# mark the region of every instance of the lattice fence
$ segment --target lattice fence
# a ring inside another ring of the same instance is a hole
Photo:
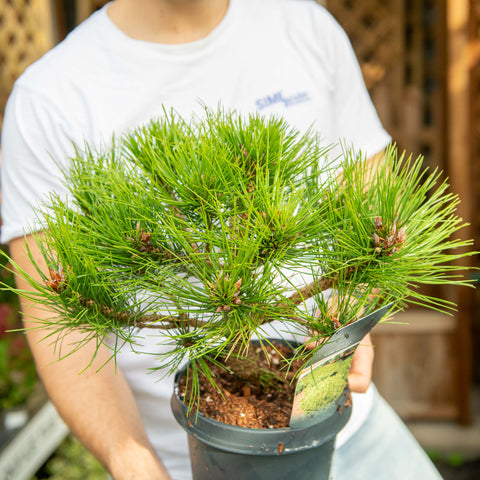
[[[425,158],[425,163],[446,170],[447,140],[445,118],[446,107],[445,94],[446,89],[445,78],[446,59],[445,46],[445,0],[329,0],[326,5],[346,31],[351,40],[362,68],[365,81],[382,122],[400,149],[416,156],[422,154]],[[429,293],[444,295],[441,291],[430,289]]]
[[[0,130],[1,128],[4,108],[14,82],[27,66],[37,59],[53,45],[53,36],[51,20],[51,4],[49,0],[0,0]]]
[[[349,35],[361,65],[365,80],[382,122],[400,148],[414,155],[424,154],[426,163],[447,170],[446,79],[446,6],[444,0],[329,0],[326,5]],[[459,397],[455,356],[457,323],[454,317],[436,317],[413,311],[406,321],[410,326],[403,325],[394,331],[386,329],[377,331],[375,339],[377,359],[374,375],[379,388],[401,415],[408,418],[459,418],[464,399]],[[447,297],[449,292],[429,289],[428,293]],[[478,81],[480,87],[480,67]],[[480,121],[480,101],[478,115]]]
[[[326,7],[331,11],[348,33],[360,62],[366,83],[383,123],[400,147],[415,154],[424,154],[429,162],[442,167],[445,163],[441,131],[444,127],[444,117],[440,71],[445,58],[441,30],[444,7],[442,0],[329,0]]]
[[[400,11],[402,2],[395,0],[374,1],[362,0],[362,2],[330,0],[326,4],[327,8],[335,15],[349,35],[350,39],[355,47],[357,55],[361,60],[362,68],[367,86],[370,89],[385,78],[387,71],[394,67],[397,59],[402,49],[402,33],[401,20],[398,16],[393,14],[392,10]]]

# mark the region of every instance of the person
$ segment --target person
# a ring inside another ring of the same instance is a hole
[[[9,242],[12,257],[23,270],[38,277],[25,251],[25,240],[35,260],[43,266],[38,247],[31,234],[37,229],[34,208],[52,191],[65,195],[59,171],[74,153],[74,145],[106,146],[113,138],[172,108],[185,118],[202,113],[203,106],[232,108],[240,113],[259,112],[266,115],[280,115],[301,131],[313,127],[327,144],[343,141],[375,159],[391,140],[379,120],[364,85],[361,72],[347,36],[330,14],[313,0],[114,0],[81,24],[65,40],[28,69],[16,83],[8,102],[2,134],[2,242]],[[161,378],[162,372],[148,374],[154,357],[123,348],[112,363],[109,347],[91,342],[77,351],[75,347],[83,333],[71,332],[55,345],[44,339],[45,332],[34,328],[36,320],[50,314],[23,298],[24,322],[39,373],[55,406],[72,431],[98,457],[116,480],[186,480],[191,478],[186,437],[169,412],[172,378]],[[357,351],[349,378],[354,394],[352,418],[338,437],[333,467],[333,479],[433,479],[441,478],[419,446],[370,384],[373,353],[368,337]],[[161,353],[167,346],[139,330],[145,350]],[[27,290],[31,287],[18,277],[18,288]]]

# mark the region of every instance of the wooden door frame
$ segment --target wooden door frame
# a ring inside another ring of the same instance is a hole
[[[473,206],[473,198],[470,138],[470,66],[470,37],[469,33],[470,15],[470,0],[446,0],[446,51],[447,55],[446,68],[447,87],[446,120],[447,148],[447,169],[452,191],[460,196],[461,200],[457,210],[458,215],[467,222],[472,222]],[[459,423],[468,425],[471,421],[472,359],[471,333],[473,309],[473,289],[457,288],[455,299],[458,305],[457,320],[457,360],[459,411]],[[473,227],[467,226],[458,233],[462,239],[474,238]],[[462,266],[474,264],[469,256],[461,261]]]

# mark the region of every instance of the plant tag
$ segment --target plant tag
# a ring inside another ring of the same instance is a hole
[[[389,304],[350,324],[339,329],[332,336],[312,358],[306,367],[299,373],[295,394],[290,422],[290,427],[299,428],[320,421],[330,415],[332,410],[337,410],[341,413],[341,406],[338,402],[345,390],[347,379],[353,356],[358,345],[365,335],[367,335],[390,308],[393,304]]]

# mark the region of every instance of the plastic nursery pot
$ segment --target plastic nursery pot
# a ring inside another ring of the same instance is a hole
[[[177,421],[188,433],[190,456],[194,480],[223,480],[227,479],[244,480],[277,480],[281,479],[298,480],[329,480],[336,435],[346,424],[351,414],[351,408],[343,408],[348,402],[349,391],[345,390],[320,416],[315,418],[315,423],[301,428],[257,429],[233,426],[206,417],[202,414],[187,416],[187,407],[179,396],[179,381],[186,370],[186,367],[175,375],[175,390],[171,400],[172,411]]]

